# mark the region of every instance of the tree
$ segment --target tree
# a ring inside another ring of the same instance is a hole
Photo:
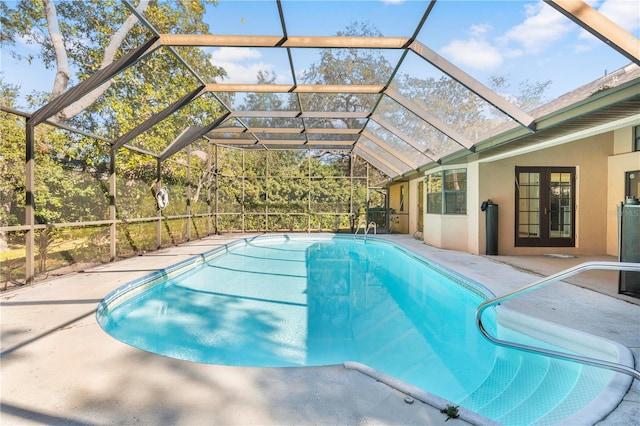
[[[61,1],[56,5],[53,0],[30,1],[20,0],[13,9],[3,3],[3,23],[0,42],[13,48],[12,55],[32,62],[33,57],[25,57],[15,46],[16,39],[20,38],[30,44],[35,44],[42,47],[38,56],[48,68],[56,68],[56,74],[48,100],[52,100],[67,90],[77,79],[82,80],[96,71],[112,63],[125,51],[140,44],[150,35],[138,22],[137,18],[121,3],[100,0],[74,1]],[[185,1],[166,4],[140,0],[135,9],[144,15],[161,31],[168,32],[173,28],[179,28],[186,32],[207,32],[207,25],[202,22],[206,3],[215,3],[215,0]],[[51,119],[57,121],[66,121],[88,108],[115,83],[110,80],[76,103],[71,105]],[[218,76],[222,70],[210,66],[209,71]],[[203,71],[202,64],[197,71]]]
[[[424,79],[412,77],[406,74],[401,74],[396,77],[396,87],[398,92],[409,99],[419,108],[424,110],[459,133],[471,139],[477,134],[482,132],[489,127],[489,120],[483,112],[485,103],[482,99],[449,77],[431,78]],[[427,155],[438,157],[459,149],[460,145],[453,141],[445,134],[436,129],[432,124],[422,119],[415,113],[391,101],[385,101],[379,105],[377,112],[388,121],[419,143],[421,142]]]
[[[531,82],[527,79],[518,84],[519,92],[514,96],[507,96],[510,101],[525,112],[530,112],[542,105],[548,100],[545,97],[545,92],[552,84],[551,80]],[[498,93],[506,93],[510,86],[509,76],[493,75],[490,79],[490,87]]]
[[[24,120],[8,113],[0,112],[0,226],[16,225],[20,223],[15,206],[18,199],[24,203],[25,178],[21,168],[14,166],[24,161]],[[20,90],[17,86],[5,84],[0,78],[0,104],[12,108]]]
[[[86,138],[44,125],[37,127],[34,139],[36,154],[39,160],[35,168],[35,184],[34,199],[36,223],[43,224],[99,220],[107,218],[108,198],[105,193],[102,183],[106,178],[97,170],[99,152],[87,150]],[[24,162],[24,119],[11,114],[1,112],[0,118],[3,134],[0,142],[0,226],[21,225],[25,223],[25,178],[22,168],[14,166]],[[45,228],[37,231],[35,237],[40,272],[46,270],[51,245],[59,240],[59,228]],[[2,104],[11,107],[17,95],[17,88],[0,83]],[[23,246],[21,232],[13,233],[8,236],[3,232],[0,239],[0,244],[5,250],[11,242]],[[12,272],[10,267],[5,273]]]
[[[100,0],[89,0],[81,2],[66,0],[54,3],[50,0],[35,1],[21,0],[12,7],[2,3],[3,23],[0,41],[3,48],[9,47],[14,56],[30,61],[36,58],[25,57],[15,44],[18,38],[41,47],[38,57],[48,67],[56,70],[56,77],[50,94],[36,94],[33,98],[36,107],[55,98],[75,84],[116,60],[124,53],[149,39],[150,33],[123,3]],[[114,139],[123,134],[200,84],[194,77],[168,49],[158,49],[99,88],[65,109],[52,120],[59,121],[71,120],[73,126]],[[140,0],[136,7],[160,32],[168,33],[178,31],[205,34],[209,29],[202,19],[207,4],[215,4],[215,0],[185,1],[166,3],[144,0]],[[198,112],[192,110],[197,105],[188,105],[188,113],[176,114],[130,143],[158,154],[189,125],[208,124],[220,114],[221,106],[215,102],[200,102]],[[140,177],[148,175],[150,161],[140,161],[140,155],[121,150],[118,154],[118,172],[131,184]],[[225,74],[222,69],[208,65],[209,55],[196,48],[184,48],[179,53],[203,79],[209,81]],[[84,151],[105,151],[104,142],[84,139]]]
[[[50,93],[31,93],[32,108],[38,108],[149,39],[151,34],[122,2],[103,0],[71,1],[22,0],[0,3],[0,47],[26,62],[37,60],[57,72]],[[56,223],[107,219],[108,187],[109,143],[56,129],[43,124],[36,127],[35,214],[37,223]],[[51,118],[114,140],[201,84],[169,49],[161,48],[154,51],[97,89]],[[9,114],[0,113],[3,131],[0,167],[0,195],[2,202],[0,221],[3,225],[24,223],[24,177],[20,168],[9,168],[9,164],[21,164],[24,160],[24,121]],[[156,158],[120,148],[117,153],[116,170],[119,178],[116,208],[120,217],[138,217],[140,211],[155,215],[155,204],[150,189],[156,178]],[[168,2],[140,0],[135,7],[162,33],[180,32],[205,33],[209,30],[202,19],[206,6],[216,0]],[[129,143],[158,154],[189,125],[207,125],[218,117],[222,108],[218,102],[203,101],[188,106]],[[222,69],[209,65],[209,55],[197,48],[183,48],[179,53],[204,80],[209,81],[225,74]],[[187,183],[184,174],[184,153],[178,153],[175,162],[167,162],[163,167],[167,180],[184,187]],[[11,107],[19,89],[2,85],[3,105]],[[39,52],[32,57],[26,56],[17,44],[18,40],[39,46]],[[49,234],[42,239],[41,261],[46,262],[46,248],[50,243]]]
[[[321,49],[319,62],[311,65],[309,69],[302,74],[301,81],[306,84],[360,85],[358,84],[386,85],[392,72],[393,68],[384,55],[378,50],[349,48],[350,49]],[[311,111],[334,111],[357,112],[370,111],[376,103],[380,95],[361,95],[349,93],[340,93],[307,97],[302,103],[303,109]],[[382,35],[377,29],[368,23],[353,22],[343,31],[338,32],[337,36],[363,36],[376,37]],[[353,119],[344,119],[323,122],[321,127],[351,127],[361,125]]]

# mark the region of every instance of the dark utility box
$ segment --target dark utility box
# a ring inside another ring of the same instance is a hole
[[[622,203],[618,207],[619,239],[619,262],[629,262],[640,263],[640,203],[637,199],[631,198]],[[640,298],[640,272],[626,271],[619,271],[619,289],[618,293]]]

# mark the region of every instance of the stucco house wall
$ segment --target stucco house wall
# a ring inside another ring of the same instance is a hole
[[[626,127],[614,131],[613,140],[613,153],[608,159],[608,170],[607,229],[606,250],[607,254],[617,256],[618,254],[618,228],[617,205],[625,200],[625,172],[631,171],[640,170],[640,151],[633,152],[633,127]]]
[[[500,254],[537,254],[552,253],[575,254],[606,254],[607,213],[610,209],[607,196],[608,180],[607,166],[608,158],[613,153],[613,131],[542,150],[492,162],[480,163],[480,199],[490,198],[494,203],[499,204],[499,233],[498,248]],[[576,247],[515,247],[515,166],[576,167]],[[481,239],[484,240],[484,228],[480,227]],[[484,247],[477,250],[483,254]]]
[[[632,126],[587,137],[571,142],[536,151],[497,160],[485,159],[466,164],[467,172],[467,215],[450,215],[424,214],[424,228],[423,239],[426,244],[446,249],[461,250],[476,254],[484,254],[486,247],[486,231],[485,214],[479,210],[481,202],[490,199],[499,206],[499,254],[509,255],[540,254],[553,253],[579,255],[599,255],[604,254],[617,255],[617,224],[616,205],[624,199],[624,171],[640,170],[640,152],[632,152]],[[576,247],[515,247],[515,166],[545,166],[576,167]],[[423,175],[408,184],[413,190],[412,200],[416,200],[415,189]],[[439,167],[426,173],[430,173],[448,168]]]
[[[419,209],[418,202],[419,198],[419,185],[420,179],[414,179],[408,182],[409,192],[409,200],[410,200],[408,212],[408,218],[409,222],[408,226],[408,230],[410,234],[415,235],[419,230],[419,225],[418,221]]]
[[[478,220],[480,207],[477,188],[478,178],[477,174],[478,166],[476,162],[462,166],[458,165],[454,167],[443,167],[434,169],[428,172],[430,173],[453,168],[467,168],[467,214],[452,214],[448,215],[432,214],[424,213],[424,222],[423,239],[426,244],[446,249],[473,252],[473,247],[477,246],[478,242]],[[427,199],[426,192],[424,196],[425,204]],[[426,204],[424,210],[426,213]]]

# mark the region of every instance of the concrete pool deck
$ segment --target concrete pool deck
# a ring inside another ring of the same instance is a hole
[[[57,278],[0,294],[1,320],[1,365],[0,424],[58,424],[73,425],[116,424],[386,424],[458,425],[483,423],[482,419],[463,411],[464,418],[444,422],[448,417],[440,412],[443,402],[436,398],[429,404],[416,400],[412,404],[405,402],[406,394],[353,369],[342,366],[273,369],[213,366],[172,359],[144,352],[119,342],[102,331],[95,319],[96,304],[110,291],[136,278],[246,235],[235,234],[211,237]],[[638,369],[640,365],[640,306],[637,299],[612,294],[612,274],[590,271],[567,282],[556,283],[509,302],[512,309],[615,341],[631,349]],[[580,262],[594,259],[562,259],[542,257],[480,256],[429,247],[407,235],[383,236],[476,281],[499,295],[531,283],[566,266],[567,262]],[[640,383],[636,380],[618,408],[598,424],[603,425],[636,425],[640,414]]]

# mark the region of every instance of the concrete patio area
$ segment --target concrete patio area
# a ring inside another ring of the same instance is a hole
[[[487,420],[461,409],[461,418],[446,422],[447,416],[439,411],[448,403],[436,397],[425,395],[407,386],[390,386],[348,365],[296,368],[248,368],[207,365],[173,359],[141,351],[119,342],[104,332],[95,320],[95,309],[100,300],[112,290],[134,279],[243,236],[237,234],[212,237],[90,269],[0,294],[1,320],[1,424],[53,424],[76,425],[113,424],[297,424],[407,424],[438,425],[491,424]],[[615,341],[631,349],[638,369],[640,356],[640,305],[638,299],[616,295],[617,275],[593,271],[536,291],[508,303],[512,309]],[[528,284],[565,267],[568,262],[580,262],[594,259],[561,259],[542,257],[477,256],[429,247],[407,235],[392,235],[385,237],[480,283],[499,295]],[[598,424],[604,425],[636,425],[640,414],[640,383],[636,380],[618,408]],[[408,393],[418,397],[406,401]]]

